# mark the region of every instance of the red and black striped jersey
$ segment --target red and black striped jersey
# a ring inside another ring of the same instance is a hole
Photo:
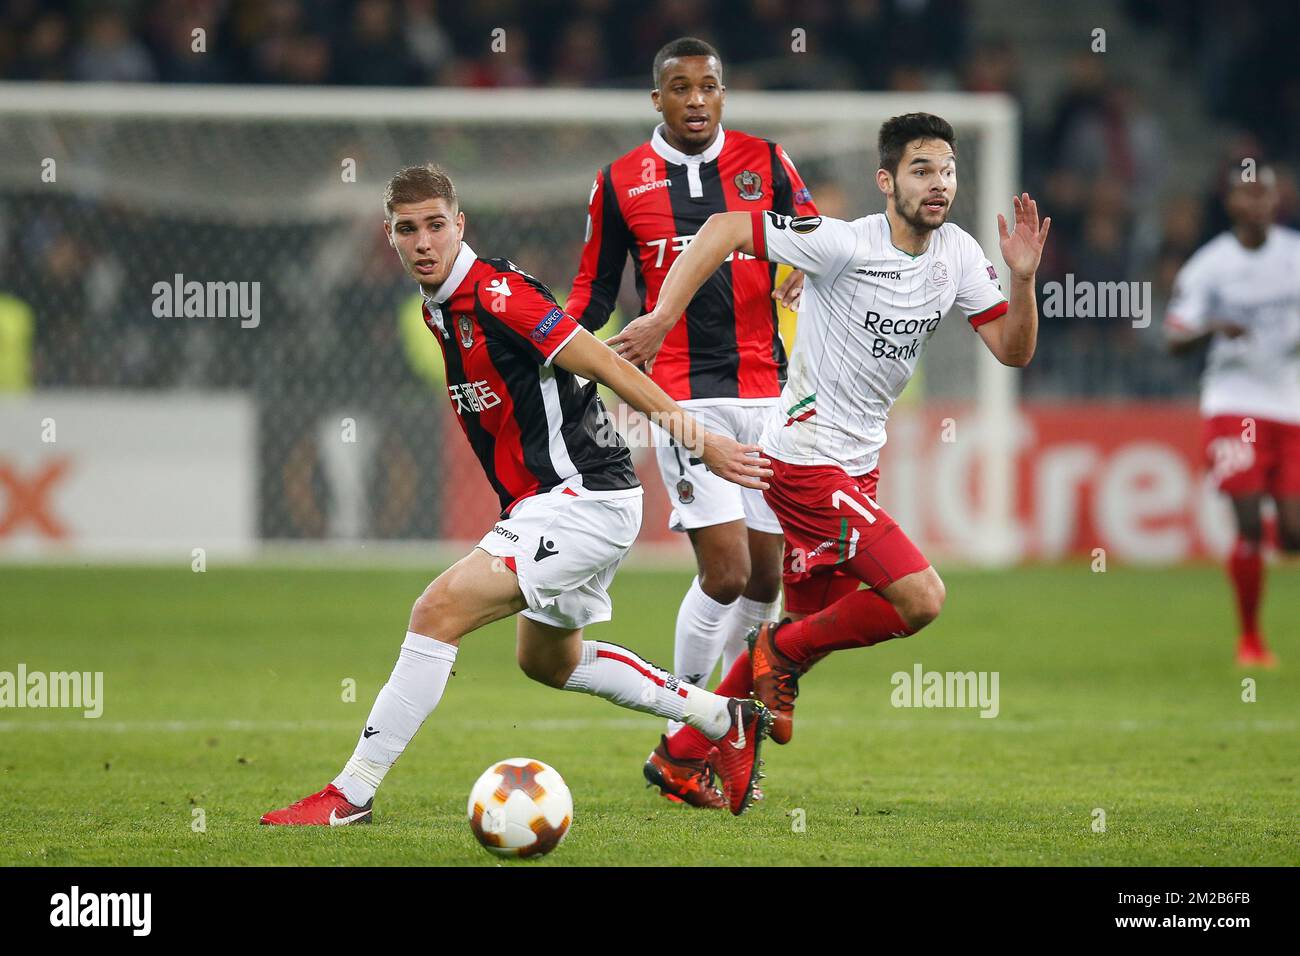
[[[628,450],[612,424],[593,384],[551,364],[555,356],[580,330],[578,323],[561,309],[546,286],[507,260],[479,258],[463,241],[451,273],[435,294],[425,296],[423,319],[443,347],[449,395],[459,422],[501,502],[504,517],[521,499],[561,488],[580,494],[623,491],[639,487]]]
[[[700,155],[685,155],[665,142],[660,125],[649,141],[599,171],[590,196],[586,238],[580,268],[565,307],[582,325],[594,331],[604,325],[613,311],[627,255],[632,255],[642,314],[654,307],[667,270],[712,213],[769,210],[789,215],[816,215],[816,208],[793,163],[777,143],[735,131],[720,130],[713,144]],[[779,395],[787,361],[778,330],[778,308],[771,296],[777,265],[735,253],[703,284],[663,343],[650,376],[675,400],[735,400],[772,398]]]

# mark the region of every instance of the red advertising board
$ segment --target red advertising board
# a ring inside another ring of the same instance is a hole
[[[1015,458],[1011,538],[1014,556],[1026,560],[1088,556],[1101,547],[1112,560],[1165,564],[1224,553],[1232,528],[1225,503],[1207,486],[1201,462],[1200,416],[1189,403],[1130,403],[1022,404],[1011,431]],[[896,410],[889,427],[889,441],[881,457],[880,500],[922,547],[952,560],[977,556],[984,504],[978,478],[984,431],[972,407],[927,405]],[[496,502],[484,480],[473,481],[478,467],[464,442],[452,442],[447,457],[459,494],[444,497],[443,535],[468,542],[481,536],[498,514]],[[680,537],[667,530],[669,503],[648,448],[634,451],[647,499],[640,543],[668,543]]]

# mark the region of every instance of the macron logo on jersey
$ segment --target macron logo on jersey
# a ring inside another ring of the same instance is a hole
[[[635,187],[631,187],[627,189],[627,196],[630,198],[643,194],[652,190],[669,187],[671,186],[671,177],[653,181]]]
[[[508,285],[507,277],[503,276],[499,276],[491,280],[488,285],[488,292],[495,295],[510,297],[512,293]]]
[[[543,342],[562,317],[564,313],[560,308],[556,307],[542,319],[530,334],[530,338],[535,342],[539,343]]]

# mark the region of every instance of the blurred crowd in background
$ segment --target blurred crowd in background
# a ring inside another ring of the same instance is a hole
[[[1230,173],[1244,156],[1275,164],[1283,194],[1281,221],[1300,226],[1300,205],[1293,171],[1300,162],[1300,70],[1291,44],[1300,33],[1300,2],[1222,4],[1213,0],[1120,0],[1102,5],[1134,35],[1162,38],[1147,71],[1131,56],[1098,56],[1085,36],[1072,41],[1073,56],[1044,56],[1037,44],[1054,5],[1020,3],[1038,10],[1038,20],[1018,20],[1013,0],[751,0],[726,3],[701,0],[495,0],[455,5],[434,0],[105,0],[0,0],[0,79],[36,81],[507,87],[650,87],[652,55],[666,41],[684,35],[702,36],[722,50],[728,89],[964,90],[1009,92],[1024,104],[1021,159],[1024,183],[1055,222],[1039,285],[1072,274],[1077,281],[1150,280],[1157,326],[1175,273],[1192,250],[1227,225],[1220,201]],[[1025,372],[1025,392],[1045,397],[1188,394],[1195,389],[1195,369],[1163,354],[1159,337],[1122,322],[1044,318],[1039,359]],[[877,209],[878,197],[845,197],[843,214],[854,216]],[[793,56],[791,30],[806,30],[806,52]],[[47,254],[75,260],[75,249],[54,243]],[[505,51],[491,51],[495,30],[505,30]],[[194,56],[195,29],[203,29],[204,56]],[[1190,153],[1209,158],[1197,164],[1180,161]]]

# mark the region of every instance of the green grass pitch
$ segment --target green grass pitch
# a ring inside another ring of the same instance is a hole
[[[946,574],[949,602],[937,624],[910,639],[838,654],[805,678],[793,743],[767,747],[766,800],[742,818],[672,805],[643,788],[640,765],[661,731],[660,720],[530,683],[514,666],[512,621],[501,622],[465,640],[446,696],[381,789],[372,827],[263,829],[258,815],[325,786],[349,755],[374,695],[395,661],[411,603],[431,575],[413,570],[289,570],[269,568],[0,568],[0,671],[104,671],[105,711],[97,721],[67,710],[0,710],[0,790],[5,795],[0,865],[498,864],[474,842],[464,816],[468,788],[491,760],[533,756],[560,769],[575,795],[575,821],[566,843],[544,860],[506,865],[623,864],[910,864],[1243,865],[1296,863],[1300,717],[1300,576],[1294,565],[1270,570],[1264,622],[1283,663],[1277,672],[1242,672],[1232,666],[1233,621],[1226,583],[1217,567],[1090,572],[1075,565]],[[670,666],[673,619],[690,573],[626,569],[614,584],[615,620],[588,631]],[[987,720],[973,710],[892,707],[890,676],[919,662],[929,671],[998,671],[1001,713]],[[1244,677],[1255,677],[1255,702],[1242,701]],[[356,702],[341,699],[348,678],[356,682]],[[196,808],[203,810],[205,833],[193,829]],[[1094,830],[1097,808],[1105,811],[1105,832]]]

